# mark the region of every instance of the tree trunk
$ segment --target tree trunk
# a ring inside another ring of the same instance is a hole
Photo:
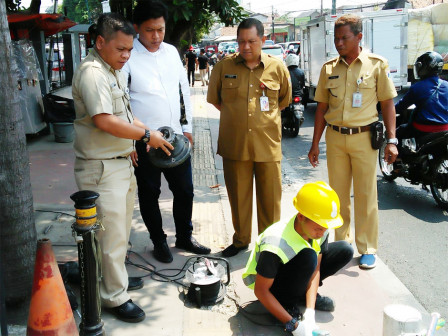
[[[0,116],[0,250],[1,274],[4,280],[6,300],[7,304],[16,304],[25,302],[30,297],[32,284],[36,246],[36,230],[34,222],[33,202],[30,179],[29,160],[21,108],[19,102],[19,94],[16,87],[17,81],[13,74],[14,62],[12,56],[12,49],[6,13],[5,1],[0,1]]]
[[[41,0],[32,0],[28,9],[26,10],[31,14],[38,14],[40,12]],[[61,2],[62,4],[62,1]]]

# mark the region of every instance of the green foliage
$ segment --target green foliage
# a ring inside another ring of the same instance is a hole
[[[86,24],[95,22],[102,12],[102,6],[100,0],[64,0],[62,6],[58,8],[58,12],[63,13],[66,9],[67,17],[75,22],[82,24]]]
[[[6,4],[6,8],[7,12],[17,12],[24,9],[22,5],[21,7],[21,0],[5,0]]]
[[[227,26],[236,24],[244,18],[243,8],[238,5],[237,1],[233,0],[164,0],[169,9],[170,17],[167,24],[167,40],[182,49],[181,40],[187,40],[188,44],[199,41],[204,34],[208,33],[211,27],[217,22],[222,22]]]

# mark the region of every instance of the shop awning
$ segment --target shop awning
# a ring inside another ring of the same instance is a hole
[[[27,14],[15,13],[7,15],[10,28],[12,34],[16,30],[24,30],[38,29],[44,31],[45,37],[50,36],[74,26],[78,23],[72,21],[63,15],[61,14]],[[21,38],[19,36],[15,38]]]

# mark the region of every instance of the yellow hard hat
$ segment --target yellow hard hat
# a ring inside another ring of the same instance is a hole
[[[295,208],[304,216],[325,228],[337,228],[343,225],[343,221],[340,215],[340,203],[339,198],[335,191],[326,183],[322,181],[313,182],[305,184],[299,191],[293,201]]]

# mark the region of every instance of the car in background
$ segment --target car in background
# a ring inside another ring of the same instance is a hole
[[[205,52],[208,53],[218,53],[218,46],[214,45],[210,45],[205,47]]]
[[[239,51],[238,44],[237,42],[229,42],[225,47],[224,51],[223,49],[225,55],[228,55]]]
[[[295,55],[296,54],[300,54],[300,41],[289,41],[291,42],[286,42],[286,47],[284,47],[284,48],[287,53],[289,51],[291,46],[293,47]]]
[[[224,51],[224,50],[227,44],[228,46],[228,44],[232,42],[220,42],[218,46],[218,52],[220,51]]]
[[[274,44],[276,45],[265,45],[261,48],[263,52],[272,56],[279,59],[279,60],[284,61],[286,55],[282,46],[278,44]]]
[[[265,45],[266,46],[270,45],[274,45],[275,44],[273,40],[265,40],[264,46]]]

